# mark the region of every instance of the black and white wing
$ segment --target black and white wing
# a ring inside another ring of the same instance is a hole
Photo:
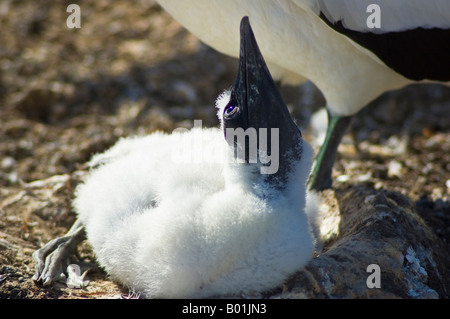
[[[385,64],[404,76],[413,80],[421,80],[426,79],[440,81],[450,81],[450,0],[315,0],[314,7],[321,19],[337,32],[341,33],[378,56]]]

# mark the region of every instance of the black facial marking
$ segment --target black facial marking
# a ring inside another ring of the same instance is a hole
[[[239,104],[235,96],[234,91],[231,94],[230,100],[224,109],[223,116],[224,128],[236,128],[241,127],[247,129],[247,124],[246,117],[243,111],[243,109]],[[225,134],[226,136],[226,131]]]

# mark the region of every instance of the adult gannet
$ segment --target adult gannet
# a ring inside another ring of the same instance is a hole
[[[263,292],[281,285],[287,277],[305,265],[313,257],[314,239],[305,211],[306,183],[312,164],[312,149],[303,139],[300,131],[292,119],[263,60],[247,18],[241,21],[241,38],[239,72],[234,87],[217,98],[217,105],[221,128],[202,129],[196,128],[186,132],[177,131],[171,134],[155,133],[145,137],[130,137],[121,140],[109,150],[92,158],[91,166],[95,166],[86,181],[77,188],[74,206],[79,218],[67,235],[53,240],[32,255],[37,263],[35,279],[49,285],[57,276],[64,261],[83,238],[84,231],[99,263],[112,279],[145,297],[172,298],[224,296]],[[249,144],[241,137],[239,132],[247,134]],[[252,143],[254,137],[258,137],[256,147]]]
[[[400,88],[415,81],[427,80],[448,82],[450,77],[450,1],[446,0],[248,0],[193,0],[189,1],[157,0],[161,5],[179,22],[204,42],[221,52],[236,57],[239,51],[238,36],[232,27],[244,15],[249,16],[261,50],[273,76],[286,82],[297,83],[307,78],[321,90],[326,99],[329,121],[325,140],[317,156],[310,183],[312,189],[320,190],[331,187],[331,173],[338,146],[352,116],[385,91]]]

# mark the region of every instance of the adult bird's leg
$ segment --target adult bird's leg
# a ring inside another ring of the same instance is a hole
[[[321,191],[332,187],[332,169],[336,156],[338,147],[347,128],[351,121],[352,116],[332,116],[328,110],[328,125],[325,140],[318,153],[315,160],[313,169],[309,179],[309,188],[312,190]]]
[[[44,286],[49,285],[53,282],[61,277],[67,267],[70,263],[70,259],[74,256],[77,245],[85,239],[85,234],[84,227],[78,219],[72,226],[65,236],[54,239],[49,242],[44,246],[32,254],[34,260],[36,265],[36,271],[33,280],[42,282]]]

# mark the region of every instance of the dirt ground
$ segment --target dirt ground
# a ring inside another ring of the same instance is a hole
[[[147,134],[157,130],[171,131],[178,127],[191,127],[194,119],[203,119],[203,126],[216,126],[214,98],[232,84],[237,70],[237,60],[224,56],[205,46],[178,24],[152,0],[120,1],[103,0],[80,3],[82,12],[81,29],[70,29],[66,27],[67,6],[74,1],[40,1],[0,0],[0,178],[0,298],[100,298],[129,297],[128,292],[110,281],[101,270],[93,270],[89,273],[90,285],[85,289],[69,289],[62,285],[45,288],[32,282],[35,267],[30,254],[51,239],[64,234],[76,218],[70,206],[74,188],[86,172],[85,163],[93,153],[105,150],[121,137],[133,134]],[[340,148],[334,172],[335,188],[340,189],[362,184],[378,189],[382,188],[402,193],[415,202],[421,215],[450,250],[450,88],[428,84],[411,86],[402,90],[385,94],[357,115]],[[281,87],[282,92],[307,140],[313,141],[309,117],[325,103],[322,96],[312,84],[308,83],[300,87]],[[78,250],[81,259],[93,262],[94,257],[87,243]]]

